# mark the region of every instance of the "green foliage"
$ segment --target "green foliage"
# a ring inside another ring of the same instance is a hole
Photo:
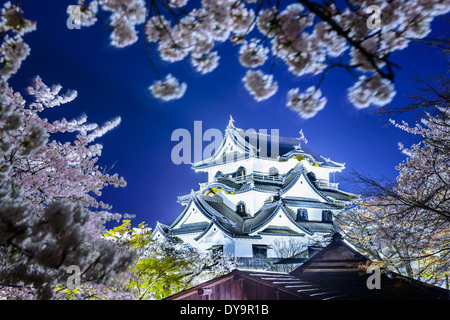
[[[230,271],[231,267],[228,260],[219,255],[213,256],[209,253],[202,252],[174,238],[163,240],[152,240],[151,232],[146,223],[142,223],[136,228],[132,228],[130,220],[124,220],[121,225],[110,230],[104,234],[106,238],[119,240],[121,244],[137,253],[136,261],[129,270],[114,281],[116,287],[120,287],[119,291],[131,293],[134,299],[162,299],[199,283]]]

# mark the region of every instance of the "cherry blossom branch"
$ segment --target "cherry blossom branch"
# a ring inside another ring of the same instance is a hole
[[[160,81],[162,79],[161,75],[156,66],[156,65],[153,60],[151,51],[150,44],[146,36],[144,36],[144,40],[146,45],[147,52],[149,59],[150,64],[153,70],[157,76]],[[146,2],[146,12],[147,10],[146,16],[148,17],[145,23],[146,26],[151,20],[153,24],[153,22],[150,17],[151,17],[152,10],[151,7],[149,9],[148,2],[147,0]]]
[[[349,30],[345,31],[333,20],[332,16],[327,15],[324,11],[322,11],[320,6],[316,3],[311,2],[307,0],[298,0],[298,2],[304,5],[312,12],[324,21],[326,21],[338,34],[346,39],[348,43],[358,50],[362,54],[381,77],[393,81],[394,79],[394,75],[391,71],[386,74],[379,68],[372,55],[366,49],[361,46],[361,41],[356,41],[349,36]],[[388,65],[391,62],[386,61]]]
[[[239,60],[244,67],[253,68],[264,64],[268,57],[264,44],[271,37],[271,53],[274,58],[268,76],[272,76],[276,59],[284,60],[292,73],[298,76],[311,73],[316,75],[329,70],[324,62],[327,56],[334,57],[341,56],[350,46],[351,66],[364,73],[348,91],[348,99],[358,108],[365,108],[371,105],[384,106],[392,100],[395,94],[393,84],[395,75],[394,69],[400,67],[390,60],[392,52],[406,48],[411,39],[424,37],[429,31],[429,20],[448,11],[440,2],[431,6],[415,7],[409,3],[391,2],[381,5],[384,13],[382,27],[372,31],[361,26],[361,21],[367,20],[367,15],[362,11],[363,6],[346,0],[347,7],[342,10],[338,9],[332,0],[319,3],[307,0],[300,0],[281,9],[281,1],[260,1],[256,4],[238,0],[217,1],[213,0],[202,2],[198,8],[188,10],[185,6],[188,2],[184,0],[137,0],[121,7],[113,0],[98,4],[102,9],[111,12],[111,18],[114,29],[111,35],[111,45],[121,47],[133,44],[138,38],[135,27],[145,22],[146,47],[152,69],[157,69],[148,43],[153,42],[159,43],[157,49],[162,59],[169,62],[181,61],[188,56],[195,70],[203,74],[210,72],[218,66],[219,57],[217,51],[213,51],[216,43],[229,40],[234,44],[241,44]],[[184,92],[184,88],[174,86],[179,81],[163,81],[157,70],[158,81],[148,88],[154,88],[157,82],[171,90],[156,90],[158,97],[166,101],[181,98],[182,94],[172,95],[173,89],[179,93]],[[270,97],[265,89],[266,81],[260,76],[261,84],[246,87],[257,100]],[[250,35],[256,26],[261,35],[250,40],[251,47],[245,37]],[[97,10],[97,2],[92,0],[88,7],[84,1],[83,6]],[[83,17],[87,22],[83,26],[93,24],[89,17]],[[304,30],[310,26],[314,29],[312,34]],[[319,18],[320,22],[313,21],[313,15]],[[255,88],[264,89],[260,92],[254,92]],[[172,18],[167,20],[163,14],[167,14]],[[301,108],[297,108],[301,115]]]

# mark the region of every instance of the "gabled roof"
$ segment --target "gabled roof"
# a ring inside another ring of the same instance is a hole
[[[219,164],[223,164],[223,154],[230,154],[230,152],[226,152],[226,147],[227,141],[233,142],[233,151],[237,157],[227,157],[227,161],[234,161],[240,159],[245,159],[251,157],[255,157],[271,159],[287,159],[292,156],[303,155],[312,159],[315,163],[332,168],[343,169],[345,164],[332,161],[318,154],[306,144],[304,139],[298,138],[292,138],[276,136],[272,137],[271,135],[251,130],[245,130],[234,126],[234,120],[229,122],[228,126],[226,127],[225,134],[219,147],[215,150],[215,154],[209,158],[195,163],[191,167],[196,170],[202,169]],[[277,150],[272,153],[272,146],[275,142],[278,146]],[[264,147],[260,146],[263,142]]]
[[[188,201],[185,201],[186,205],[181,214],[174,220],[170,226],[170,230],[171,230],[179,224],[186,218],[189,213],[189,208],[191,208],[191,206],[195,206],[199,211],[202,215],[204,215],[207,220],[210,220],[212,217],[208,212],[199,208],[198,201],[197,203],[195,196],[194,198],[195,192],[192,191],[190,195],[189,196]]]
[[[285,194],[296,185],[300,178],[304,178],[302,179],[306,181],[307,186],[311,189],[313,193],[317,194],[322,200],[326,202],[330,202],[331,200],[321,193],[321,192],[310,180],[307,176],[307,174],[303,166],[299,166],[293,170],[280,191],[280,195],[284,195]],[[290,180],[291,176],[293,176],[292,179],[291,178]]]
[[[315,232],[321,232],[330,233],[334,231],[333,225],[329,223],[317,221],[295,221],[295,213],[286,206],[295,207],[329,209],[335,209],[338,207],[331,202],[322,202],[309,199],[295,198],[275,198],[270,202],[265,202],[261,208],[251,217],[243,217],[230,208],[224,203],[222,198],[218,196],[210,196],[204,195],[198,192],[192,192],[189,196],[189,200],[185,199],[186,206],[183,211],[171,225],[167,233],[175,235],[193,233],[198,233],[205,234],[211,227],[211,222],[226,234],[234,238],[247,237],[255,237],[258,232],[265,234],[263,230],[270,226],[271,222],[278,213],[285,217],[285,221],[292,226],[291,228],[297,235],[312,234]],[[198,209],[198,212],[205,217],[205,222],[197,223],[179,224],[188,219],[186,215],[191,214],[189,210],[193,206]],[[303,170],[296,170],[291,173],[294,178],[289,180],[285,185],[287,189],[291,187],[291,184],[298,180],[299,176],[304,175]],[[273,194],[281,194],[279,192]]]
[[[283,159],[287,159],[292,156],[302,155],[311,157],[315,163],[319,163],[326,166],[339,168],[344,167],[345,164],[332,161],[331,160],[320,155],[305,143],[304,139],[278,136],[272,142],[272,136],[262,133],[236,128],[236,133],[246,140],[250,143],[257,141],[267,141],[267,148],[265,149],[267,154],[262,154],[262,156],[266,156],[277,159],[279,158]],[[274,154],[271,154],[272,146],[273,143],[278,144],[278,153]],[[258,149],[257,155],[260,156],[260,149]],[[258,148],[258,144],[253,146]]]
[[[200,195],[197,198],[205,210],[207,210],[213,214],[212,224],[214,224],[228,235],[235,237],[243,236],[247,235],[242,231],[243,220],[237,213],[232,210],[227,206],[221,202],[208,201]]]
[[[167,238],[167,234],[169,231],[169,229],[170,227],[157,221],[157,223],[154,231],[152,232],[151,237],[153,239],[157,238],[159,236],[157,235],[161,235],[163,238]]]
[[[282,214],[288,220],[299,235],[306,234],[311,234],[315,231],[326,232],[330,232],[329,228],[331,224],[320,222],[298,222],[293,220],[282,200],[266,203],[257,211],[253,217],[245,219],[227,206],[220,197],[212,197],[203,195],[196,193],[192,193],[189,203],[180,215],[168,229],[164,232],[169,235],[176,235],[194,233],[201,233],[197,238],[199,239],[214,225],[228,235],[235,238],[246,237],[259,237],[255,234],[250,234],[260,231],[270,225],[271,220],[278,214]],[[195,206],[198,210],[207,220],[207,222],[189,223],[180,224],[189,212],[191,205]]]
[[[234,237],[246,236],[242,229],[243,223],[243,219],[235,212],[223,203],[221,197],[211,197],[192,192],[190,196],[190,200],[183,211],[171,225],[168,234],[182,234],[198,232],[204,233],[211,228],[211,224],[214,224],[227,234]],[[198,210],[208,221],[194,224],[182,225],[175,228],[185,217],[189,212],[190,205],[194,205]]]
[[[244,225],[244,229],[250,234],[251,233],[262,231],[266,228],[270,226],[272,221],[277,215],[281,215],[282,217],[287,219],[288,223],[290,223],[293,229],[297,230],[300,234],[305,234],[312,235],[311,231],[303,227],[292,219],[291,215],[288,213],[281,200],[270,204],[265,205],[260,209],[264,209],[259,211],[255,214],[255,218],[246,220]]]
[[[450,300],[450,291],[415,280],[387,270],[380,271],[380,289],[369,289],[367,285],[368,278],[373,274],[365,272],[367,267],[371,263],[370,259],[360,253],[345,241],[339,233],[334,233],[332,242],[329,245],[291,272],[289,274],[302,281],[307,281],[313,285],[320,286],[326,291],[335,293],[335,299],[382,299],[387,300],[391,299],[395,300],[402,299],[439,299]]]
[[[239,158],[246,157],[246,158],[257,153],[255,146],[246,142],[246,141],[237,131],[237,129],[231,121],[230,122],[225,131],[225,134],[219,147],[215,150],[215,154],[209,158],[192,164],[192,169],[200,169],[214,165],[226,163],[222,157],[225,153],[226,154],[231,152],[226,152],[226,148],[227,140],[233,144],[234,149],[233,153],[237,155],[240,154]],[[227,161],[234,160],[228,158],[225,160]]]
[[[244,228],[246,232],[251,233],[259,230],[276,215],[279,211],[281,206],[281,201],[269,203],[264,204],[254,215],[253,218],[249,219],[244,222]]]
[[[310,259],[294,270],[290,274],[295,276],[305,272],[330,272],[348,270],[356,270],[369,261],[369,259],[355,250],[349,245],[343,241],[341,235],[338,233],[334,233],[332,242],[326,247],[320,251]]]

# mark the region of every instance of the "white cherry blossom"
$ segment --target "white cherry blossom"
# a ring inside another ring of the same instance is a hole
[[[217,51],[213,51],[200,57],[192,55],[191,58],[192,63],[196,70],[202,74],[205,74],[211,72],[218,66],[220,57],[218,56]]]
[[[145,31],[146,36],[149,42],[155,42],[163,40],[167,41],[170,35],[171,31],[171,25],[170,21],[166,20],[164,16],[158,17],[153,17],[148,20],[146,24]]]
[[[12,75],[16,73],[20,67],[22,63],[30,53],[29,45],[25,43],[20,35],[17,35],[13,37],[6,35],[0,48],[0,62],[2,66],[0,70],[1,76],[7,79]]]
[[[157,52],[162,60],[173,63],[189,57],[195,70],[204,73],[212,72],[218,65],[220,52],[218,44],[227,41],[239,47],[239,63],[246,68],[262,67],[268,59],[273,59],[273,66],[279,58],[294,76],[318,75],[336,66],[350,72],[355,70],[368,79],[377,74],[380,78],[373,78],[369,83],[375,80],[381,84],[381,90],[369,85],[356,85],[350,89],[351,102],[355,102],[355,107],[361,108],[379,104],[383,101],[389,101],[394,91],[392,87],[395,75],[395,66],[392,53],[407,48],[411,40],[424,38],[431,32],[431,22],[438,16],[450,12],[450,4],[440,0],[401,0],[385,1],[377,0],[370,2],[356,0],[337,6],[334,1],[319,3],[308,1],[289,4],[279,3],[275,5],[265,1],[223,0],[203,0],[197,3],[184,0],[151,1],[139,0],[85,0],[84,7],[88,24],[96,22],[87,12],[95,13],[99,17],[106,12],[109,16],[112,46],[125,47],[137,42],[139,26],[143,24],[144,36],[151,45],[149,54],[153,69],[159,69],[153,61],[152,51]],[[367,28],[367,19],[372,15],[365,11],[369,5],[377,5],[381,11],[381,22],[379,30]],[[256,74],[250,73],[248,77],[255,84]],[[244,81],[249,89],[248,81]]]
[[[92,143],[94,139],[101,136],[118,125],[120,117],[108,122],[102,127],[95,124],[86,124],[86,116],[70,121],[63,119],[51,123],[38,115],[44,110],[72,101],[76,96],[76,91],[71,90],[61,95],[61,85],[47,87],[38,76],[27,90],[34,101],[29,104],[20,94],[10,89],[1,99],[5,107],[0,109],[0,230],[0,280],[2,284],[0,299],[50,299],[55,293],[55,285],[65,285],[67,278],[66,268],[71,265],[78,265],[87,281],[103,281],[117,272],[123,272],[132,260],[128,252],[118,250],[114,244],[106,242],[101,236],[105,221],[121,217],[108,211],[112,208],[97,199],[106,185],[125,186],[125,181],[117,175],[105,174],[96,162],[101,154],[101,145]],[[62,143],[55,140],[54,134],[63,134],[69,132],[77,132],[75,140]]]
[[[391,102],[396,93],[393,86],[389,81],[385,79],[381,79],[378,75],[373,75],[368,80],[366,76],[361,75],[358,80],[352,87],[348,89],[348,95],[349,99],[356,107],[361,109],[366,108],[371,104],[379,106],[383,106]]]
[[[185,92],[187,87],[186,83],[179,83],[177,79],[170,74],[168,74],[164,81],[160,80],[154,82],[149,88],[151,92],[154,97],[159,98],[165,101],[175,100],[181,98]]]
[[[303,93],[299,93],[300,88],[291,89],[288,93],[288,99],[287,106],[293,110],[299,113],[302,118],[307,119],[315,116],[319,111],[323,109],[327,101],[326,97],[322,97],[321,90],[314,87],[310,87]]]
[[[93,1],[91,2],[87,5],[83,0],[79,0],[78,2],[79,18],[79,22],[81,26],[87,27],[91,26],[97,22],[97,18],[96,15],[98,11],[98,3],[97,1]]]
[[[265,63],[268,58],[269,49],[262,46],[258,44],[259,40],[257,39],[251,39],[249,42],[245,41],[242,45],[239,51],[240,57],[239,55],[239,60],[242,65],[246,67],[251,68],[261,66]]]
[[[133,24],[124,19],[119,22],[115,27],[113,32],[112,32],[110,37],[111,41],[111,45],[120,48],[126,47],[134,43],[138,40],[137,33],[135,29]]]
[[[268,75],[263,73],[259,70],[256,71],[248,70],[243,80],[245,84],[245,87],[254,98],[258,101],[266,100],[267,99],[276,93],[278,89],[278,85],[276,81],[273,81],[273,75]]]

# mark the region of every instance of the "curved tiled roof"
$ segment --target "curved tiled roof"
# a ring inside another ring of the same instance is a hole
[[[221,153],[225,141],[228,136],[231,135],[233,140],[238,146],[244,154],[240,158],[229,159],[235,161],[242,158],[246,159],[252,156],[259,158],[274,159],[286,159],[292,156],[299,155],[303,155],[311,157],[315,162],[325,166],[336,168],[343,168],[344,164],[338,163],[331,160],[320,155],[305,143],[304,139],[284,137],[279,136],[272,140],[272,136],[267,134],[262,133],[251,130],[245,130],[232,126],[228,126],[220,146],[216,152],[220,151]],[[223,160],[219,163],[218,162],[211,160],[217,156],[215,156],[193,164],[193,169],[201,169],[220,164],[223,164]],[[279,148],[272,154],[272,143],[277,143]],[[261,141],[265,142],[265,148],[261,148]]]
[[[184,233],[201,232],[205,233],[207,228],[206,225],[183,229],[176,231],[172,228],[183,218],[191,204],[194,204],[203,215],[210,221],[214,221],[215,225],[232,237],[248,237],[252,233],[256,232],[270,221],[280,209],[283,211],[290,221],[306,234],[311,234],[315,232],[332,232],[332,224],[318,221],[295,221],[286,206],[326,209],[335,209],[340,207],[340,203],[336,203],[328,197],[320,192],[306,176],[303,167],[299,167],[290,172],[283,185],[275,187],[269,184],[265,184],[269,188],[273,188],[269,193],[282,195],[288,191],[298,180],[303,175],[305,179],[312,189],[316,191],[325,201],[323,202],[315,200],[302,198],[278,198],[278,200],[271,202],[267,202],[251,217],[245,218],[241,216],[225,204],[221,198],[216,196],[214,197],[203,195],[199,193],[191,193],[189,202],[182,214],[170,225],[171,229],[178,234]],[[257,184],[251,189],[241,190],[242,186],[240,183],[238,189],[225,188],[237,193],[252,190],[257,190]],[[216,182],[210,185],[224,185],[220,182]]]

